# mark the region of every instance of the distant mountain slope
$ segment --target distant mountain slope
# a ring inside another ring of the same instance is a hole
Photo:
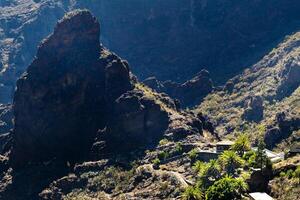
[[[77,6],[86,7],[103,20],[103,28],[106,45],[130,61],[134,71],[139,77],[146,78],[154,75],[160,80],[170,79],[177,81],[184,81],[191,78],[202,69],[206,68],[211,74],[214,80],[222,82],[236,74],[243,68],[255,63],[279,41],[286,35],[299,30],[300,26],[300,2],[296,0],[247,0],[243,1],[235,0],[231,1],[225,0],[132,0],[102,0],[96,5],[93,0],[77,0]]]
[[[228,81],[223,90],[209,95],[199,107],[198,110],[211,117],[217,125],[217,131],[224,135],[229,134],[235,131],[243,130],[247,129],[253,133],[257,132],[254,128],[256,124],[263,124],[268,128],[272,128],[272,124],[277,123],[283,111],[286,119],[300,119],[300,41],[300,32],[288,37],[275,49],[274,49],[259,62],[239,75]]]
[[[48,35],[51,31],[59,18],[62,17],[65,11],[64,7],[60,1],[56,0],[45,0],[41,1],[23,0],[7,0],[5,1],[1,1],[0,6],[0,80],[0,102],[3,103],[11,102],[13,92],[16,79],[24,72],[32,60],[36,52],[36,49],[41,39]]]
[[[58,19],[67,11],[76,8],[89,8],[102,22],[103,42],[108,48],[117,53],[130,62],[134,73],[142,80],[150,76],[155,76],[160,80],[170,80],[182,82],[191,78],[202,69],[206,68],[211,74],[213,80],[217,83],[222,83],[245,67],[256,62],[280,40],[286,35],[299,30],[300,26],[300,2],[296,0],[253,0],[239,1],[215,0],[211,1],[203,0],[150,0],[33,0],[3,0],[0,4],[0,72],[0,99],[3,103],[11,101],[12,91],[16,80],[30,63],[36,52],[36,47],[41,39],[48,35]]]

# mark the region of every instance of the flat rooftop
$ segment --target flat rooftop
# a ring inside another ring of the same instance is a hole
[[[216,145],[232,145],[235,143],[233,141],[225,140],[223,141],[219,141],[221,142],[216,143]]]
[[[256,193],[251,193],[249,194],[252,199],[255,200],[274,200],[272,197],[265,193],[255,192]]]

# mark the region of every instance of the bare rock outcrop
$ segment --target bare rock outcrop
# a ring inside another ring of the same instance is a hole
[[[289,137],[293,132],[294,131],[296,131],[300,129],[300,118],[294,117],[287,117],[285,113],[283,112],[281,113],[277,113],[275,122],[272,128],[268,129],[264,137],[264,141],[266,144],[267,148],[273,148],[279,143],[283,140]]]
[[[130,73],[128,63],[106,49],[99,44],[100,26],[96,18],[89,12],[85,10],[68,13],[57,25],[53,34],[42,42],[35,59],[17,83],[17,88],[14,98],[15,127],[13,133],[13,145],[10,157],[11,165],[17,167],[32,162],[47,161],[53,159],[75,161],[89,156],[96,145],[103,145],[117,151],[128,147],[133,148],[141,145],[145,145],[158,139],[168,127],[169,118],[168,114],[155,99],[148,97],[146,92],[135,88],[136,82]]]
[[[154,143],[150,140],[158,140],[160,137],[162,132],[168,128],[169,120],[168,113],[162,109],[160,105],[155,102],[155,100],[149,97],[140,91],[129,91],[118,98],[114,107],[114,112],[113,116],[118,116],[114,117],[110,121],[109,131],[116,134],[108,134],[116,137],[113,141],[119,141],[120,143],[124,143],[131,148],[140,144]]]
[[[252,121],[257,122],[261,121],[263,119],[264,109],[263,102],[263,98],[260,96],[252,96],[248,101],[246,107],[246,108],[244,111],[242,118],[248,121]]]
[[[69,157],[72,155],[79,157],[85,153],[83,149],[87,149],[93,138],[95,133],[99,127],[104,126],[105,119],[98,116],[105,114],[104,99],[104,61],[98,58],[101,51],[99,39],[100,33],[100,27],[98,21],[87,11],[78,11],[66,15],[57,25],[53,34],[41,43],[36,58],[28,68],[26,73],[17,81],[17,89],[14,98],[14,113],[15,117],[14,142],[11,158],[12,163],[18,165],[25,162],[39,160],[46,160],[55,157]]]
[[[144,84],[145,84],[150,87],[159,92],[163,92],[167,94],[171,97],[175,99],[178,99],[183,107],[188,107],[192,106],[197,105],[201,102],[206,95],[213,91],[213,83],[207,70],[201,70],[195,77],[181,84],[171,81],[166,81],[162,82],[158,80],[154,77],[150,77],[144,80]]]
[[[283,98],[290,95],[293,91],[299,87],[300,83],[300,58],[297,56],[294,57],[296,58],[291,58],[286,61],[284,70],[282,72],[280,75],[281,81],[279,86],[277,90],[277,94],[279,98]]]

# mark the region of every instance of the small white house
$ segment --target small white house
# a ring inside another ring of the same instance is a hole
[[[276,163],[280,161],[284,160],[284,153],[276,153],[271,151],[267,149],[263,150],[265,151],[266,155],[270,160],[272,163]],[[257,151],[257,147],[253,147],[252,150]]]
[[[250,193],[249,196],[250,194],[250,199],[253,200],[274,200],[272,197],[265,193],[256,192],[254,193]]]

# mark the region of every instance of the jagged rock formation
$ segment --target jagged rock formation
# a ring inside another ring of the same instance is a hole
[[[266,140],[268,147],[272,147],[283,139],[291,134],[298,129],[294,122],[298,121],[300,116],[299,97],[300,92],[299,84],[300,76],[299,72],[300,66],[299,62],[300,56],[300,32],[288,37],[259,62],[250,68],[245,70],[241,75],[236,76],[229,81],[222,91],[217,91],[209,95],[199,107],[199,111],[208,116],[215,122],[217,132],[224,135],[237,131],[248,131],[254,135],[259,134],[260,130],[257,129],[257,123],[264,125],[267,130]],[[283,123],[278,123],[276,119],[276,115],[281,112],[285,112],[287,121]],[[285,124],[283,130],[276,126]]]
[[[31,161],[46,160],[55,157],[61,157],[73,155],[80,157],[89,146],[93,139],[98,128],[103,128],[106,119],[98,116],[105,115],[104,98],[105,97],[104,86],[105,79],[104,74],[105,60],[98,58],[101,50],[99,39],[100,31],[99,24],[93,16],[88,12],[81,12],[68,15],[61,21],[57,25],[53,34],[41,43],[36,58],[28,68],[26,73],[17,81],[17,89],[14,98],[14,113],[15,117],[14,140],[14,145],[11,157],[12,162],[17,164]]]
[[[213,91],[213,83],[207,70],[201,70],[195,77],[190,80],[189,80],[182,84],[179,84],[175,82],[171,81],[166,81],[162,82],[158,80],[154,77],[151,77],[144,80],[143,83],[159,92],[163,92],[168,94],[172,98],[180,100],[180,104],[184,107],[194,106],[199,104],[203,99],[206,96],[211,92]]]
[[[277,91],[279,98],[283,98],[290,95],[293,91],[297,89],[300,84],[300,63],[299,59],[289,59],[291,60],[287,60],[285,64],[286,66],[284,70],[280,75],[281,81],[280,85],[277,90]]]
[[[159,138],[168,127],[168,115],[154,99],[149,99],[145,93],[134,89],[134,81],[129,72],[128,63],[101,47],[99,41],[100,27],[96,19],[87,11],[77,11],[67,14],[57,25],[53,34],[41,43],[35,59],[18,81],[14,101],[15,128],[13,134],[14,142],[10,159],[13,166],[21,166],[25,163],[51,160],[53,158],[65,160],[77,160],[87,155],[100,130],[106,130],[101,137],[115,152],[125,146],[134,147],[147,144],[151,141]]]
[[[184,173],[177,171],[184,164],[184,168],[191,168],[189,160],[180,155],[200,146],[206,146],[205,141],[216,139],[207,130],[212,128],[203,116],[198,116],[192,112],[181,111],[173,100],[165,94],[158,93],[139,82],[130,72],[128,63],[101,46],[99,40],[99,23],[87,10],[68,13],[58,24],[53,33],[43,41],[39,47],[37,56],[27,70],[18,81],[13,105],[15,118],[15,125],[12,135],[12,143],[5,144],[10,153],[0,158],[0,169],[4,176],[0,178],[0,199],[62,199],[68,196],[81,196],[74,191],[80,187],[85,191],[94,188],[89,197],[100,198],[100,193],[109,198],[120,195],[120,191],[130,198],[148,198],[152,199],[161,198],[178,197],[181,191],[187,186],[186,177],[191,177],[190,169]],[[175,163],[167,170],[154,169],[151,163],[161,152],[169,149]],[[118,166],[131,166],[131,160],[136,162],[141,166],[134,169],[134,176],[130,174],[124,179]],[[107,186],[100,181],[92,181],[107,175],[111,177],[104,178],[116,185]],[[166,181],[172,185],[167,193],[160,190],[160,185]],[[161,145],[161,137],[168,141],[168,145]],[[116,178],[112,170],[117,170],[121,179]],[[122,184],[130,178],[131,184],[126,183],[126,188]],[[99,177],[94,177],[92,172],[98,172]],[[178,162],[176,156],[182,159]]]
[[[165,1],[157,0],[148,1],[132,0],[130,6],[123,0],[103,0],[99,1],[83,0],[13,0],[9,1],[1,1],[0,10],[0,49],[1,53],[0,76],[0,102],[6,103],[11,101],[16,79],[24,72],[36,53],[36,47],[39,41],[50,33],[56,22],[66,11],[76,8],[90,8],[98,18],[103,19],[103,40],[104,44],[131,62],[133,70],[139,78],[144,79],[150,76],[155,76],[160,80],[169,80],[181,82],[187,79],[201,70],[202,66],[208,69],[214,78],[215,82],[224,82],[243,68],[255,62],[279,40],[287,34],[299,29],[299,11],[300,4],[298,0],[292,0],[288,3],[282,0],[268,1],[239,1],[229,2],[225,0],[208,1],[182,0],[169,0]]]

